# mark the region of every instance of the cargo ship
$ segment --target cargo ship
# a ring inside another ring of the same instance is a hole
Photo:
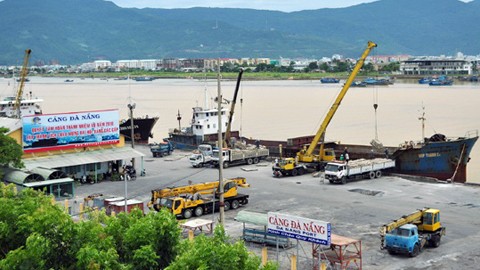
[[[152,130],[159,118],[157,117],[152,117],[147,116],[140,118],[134,118],[133,124],[134,128],[134,142],[140,144],[149,144],[149,138],[153,138]],[[124,120],[120,121],[120,134],[124,135],[126,141],[131,141],[131,122],[129,118]]]
[[[176,128],[169,131],[169,136],[168,140],[174,144],[175,148],[186,150],[194,150],[201,144],[215,144],[218,137],[218,109],[208,109],[200,107],[194,107],[192,112],[193,116],[189,126],[187,127],[181,128],[179,123],[179,128]],[[227,109],[223,108],[221,110],[221,126],[225,129],[227,128],[228,120],[228,116]],[[232,131],[230,136],[238,138],[239,132],[237,131]],[[181,121],[180,111],[177,116],[177,121]],[[223,131],[223,136],[226,134]]]
[[[405,142],[394,152],[392,156],[396,161],[396,172],[404,174],[436,178],[440,180],[462,183],[466,182],[467,178],[467,165],[470,159],[470,153],[478,138],[478,131],[468,131],[464,137],[447,137],[442,134],[435,134],[429,138],[425,138],[423,142]]]

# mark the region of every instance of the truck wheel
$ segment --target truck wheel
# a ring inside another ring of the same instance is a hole
[[[298,173],[297,169],[293,169],[291,173],[293,177],[294,176],[297,176],[298,174]]]
[[[259,163],[259,158],[257,157],[255,157],[253,161],[255,165],[256,164]]]
[[[237,209],[239,206],[239,201],[237,200],[233,200],[231,204],[231,208],[233,209]]]
[[[243,199],[242,204],[244,205],[248,204],[249,200],[248,202],[248,198],[244,198],[246,199]]]
[[[330,181],[329,179],[330,184],[334,184],[334,181],[330,179]]]
[[[435,248],[439,246],[440,246],[441,236],[439,235],[433,235],[431,240],[430,241],[430,246]]]
[[[226,211],[230,210],[230,205],[231,207],[230,202],[226,201],[224,204],[224,211]]]
[[[305,172],[306,171],[302,168],[299,168],[298,171],[298,175],[303,175]]]
[[[418,244],[415,244],[415,245],[412,252],[410,253],[410,257],[414,257],[418,256],[419,252],[420,254],[420,249]]]
[[[388,253],[391,255],[395,255],[397,253],[393,250],[388,249]]]
[[[224,162],[223,164],[223,168],[228,168],[229,167],[229,163],[228,162]]]
[[[369,174],[369,178],[372,179],[376,178],[375,177],[375,172],[371,171]]]
[[[380,171],[376,171],[375,173],[375,177],[378,178],[380,178],[382,176],[382,172]]]
[[[185,219],[188,219],[192,217],[192,210],[190,209],[186,209],[185,211],[184,209],[183,216]]]
[[[199,207],[195,208],[195,212],[194,210],[195,216],[199,217],[203,215],[203,211],[204,212],[202,207],[198,206]]]
[[[346,184],[347,183],[347,179],[346,176],[343,176],[341,180],[342,185],[343,184]]]
[[[250,157],[247,161],[248,166],[249,165],[253,164],[253,161]]]

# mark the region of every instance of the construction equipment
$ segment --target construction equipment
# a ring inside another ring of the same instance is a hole
[[[390,223],[382,226],[380,229],[381,241],[381,249],[387,249],[390,254],[394,254],[398,253],[407,254],[412,257],[417,256],[423,249],[427,243],[432,247],[438,247],[440,244],[441,238],[446,232],[446,228],[441,226],[440,219],[440,209],[423,208]]]
[[[206,213],[210,213],[215,211],[215,209],[219,209],[219,181],[209,182],[176,187],[152,190],[152,196],[151,200],[148,204],[148,206],[158,211],[162,208],[166,208],[176,216],[188,219],[194,215],[198,217]],[[240,205],[244,205],[248,203],[248,195],[237,193],[237,186],[245,188],[251,186],[247,183],[245,178],[238,177],[224,180],[224,207],[225,211],[232,209],[237,209]]]
[[[231,125],[233,120],[233,116],[235,108],[238,92],[243,72],[243,68],[239,72],[237,79],[236,88],[235,88],[233,100],[232,99],[231,105],[227,127],[225,134],[223,143],[223,147],[232,147],[230,139],[231,135]]]
[[[284,163],[280,163],[272,168],[275,176],[284,175],[298,175],[306,169],[313,169],[318,170],[322,169],[326,162],[334,160],[335,156],[333,151],[324,149],[324,139],[326,130],[335,113],[350,87],[356,76],[358,74],[371,50],[378,45],[373,42],[369,41],[367,47],[360,58],[357,62],[354,68],[327,114],[308,148],[306,146],[296,154],[296,159],[290,158]],[[320,141],[320,147],[319,154],[314,154],[315,149]]]
[[[23,91],[25,83],[28,73],[28,65],[31,52],[31,51],[32,50],[29,49],[25,50],[25,54],[21,72],[20,75],[20,79],[19,77],[20,82],[18,90],[16,94],[15,104],[14,104],[15,118],[21,118],[21,102],[23,94]]]
[[[345,184],[347,180],[354,179],[362,179],[367,178],[372,179],[381,177],[383,173],[395,167],[395,160],[383,158],[378,158],[374,159],[359,159],[347,162],[339,161],[335,161],[327,163],[325,170],[325,179],[328,179],[330,183],[340,183]]]
[[[259,163],[261,160],[266,159],[269,155],[269,150],[266,148],[262,148],[252,147],[254,148],[240,149],[230,149],[228,148],[221,151],[223,156],[222,160],[223,164],[222,163],[223,168],[227,168],[231,166],[246,164],[250,165]],[[213,150],[213,155],[211,159],[212,164],[216,167],[220,166],[219,161],[220,152],[217,148]]]

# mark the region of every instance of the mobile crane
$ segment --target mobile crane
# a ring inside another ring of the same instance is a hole
[[[272,168],[274,176],[289,175],[293,176],[302,174],[308,170],[306,169],[313,169],[318,170],[322,169],[324,162],[328,162],[336,159],[333,150],[328,149],[324,149],[324,139],[326,130],[329,124],[354,80],[364,63],[366,58],[372,49],[378,45],[373,42],[369,41],[366,48],[361,57],[357,62],[354,68],[323,121],[319,129],[308,147],[304,146],[302,150],[297,153],[296,158],[289,158],[282,160],[277,164],[275,164]],[[319,142],[321,142],[320,147],[319,154],[314,154],[314,150],[316,149]]]
[[[218,192],[219,190],[219,181],[215,181],[170,188],[152,190],[152,197],[147,206],[158,211],[162,208],[166,208],[176,216],[188,219],[194,215],[198,217],[206,213],[210,213],[219,208]],[[241,205],[247,205],[249,196],[244,194],[240,194],[236,191],[238,186],[245,188],[250,187],[245,178],[239,177],[224,180],[224,207],[225,211],[232,209],[236,209]]]
[[[17,118],[21,118],[21,102],[23,94],[23,91],[27,75],[28,75],[28,65],[30,57],[31,51],[31,49],[26,49],[23,63],[22,68],[20,75],[20,82],[15,101],[14,105],[15,117]]]
[[[233,118],[236,102],[240,84],[243,73],[243,69],[242,68],[239,72],[237,79],[236,87],[234,93],[233,99],[231,105],[227,127],[225,134],[223,143],[223,147],[230,147],[231,145],[231,126]]]
[[[411,257],[417,256],[427,244],[432,247],[438,247],[440,244],[441,238],[446,232],[446,228],[441,226],[440,219],[440,209],[422,208],[408,215],[403,216],[399,219],[393,221],[388,224],[383,225],[380,229],[381,243],[381,249],[386,249],[390,254],[394,254],[398,253],[407,254]]]

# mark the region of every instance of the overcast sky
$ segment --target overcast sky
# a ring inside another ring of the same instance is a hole
[[[365,3],[374,2],[379,0],[108,0],[121,7],[133,7],[142,8],[146,7],[157,8],[180,8],[203,7],[216,7],[239,8],[244,8],[268,10],[275,10],[287,12],[303,10],[307,10],[325,8],[332,8],[345,7]],[[464,2],[469,2],[472,0],[460,0]]]

